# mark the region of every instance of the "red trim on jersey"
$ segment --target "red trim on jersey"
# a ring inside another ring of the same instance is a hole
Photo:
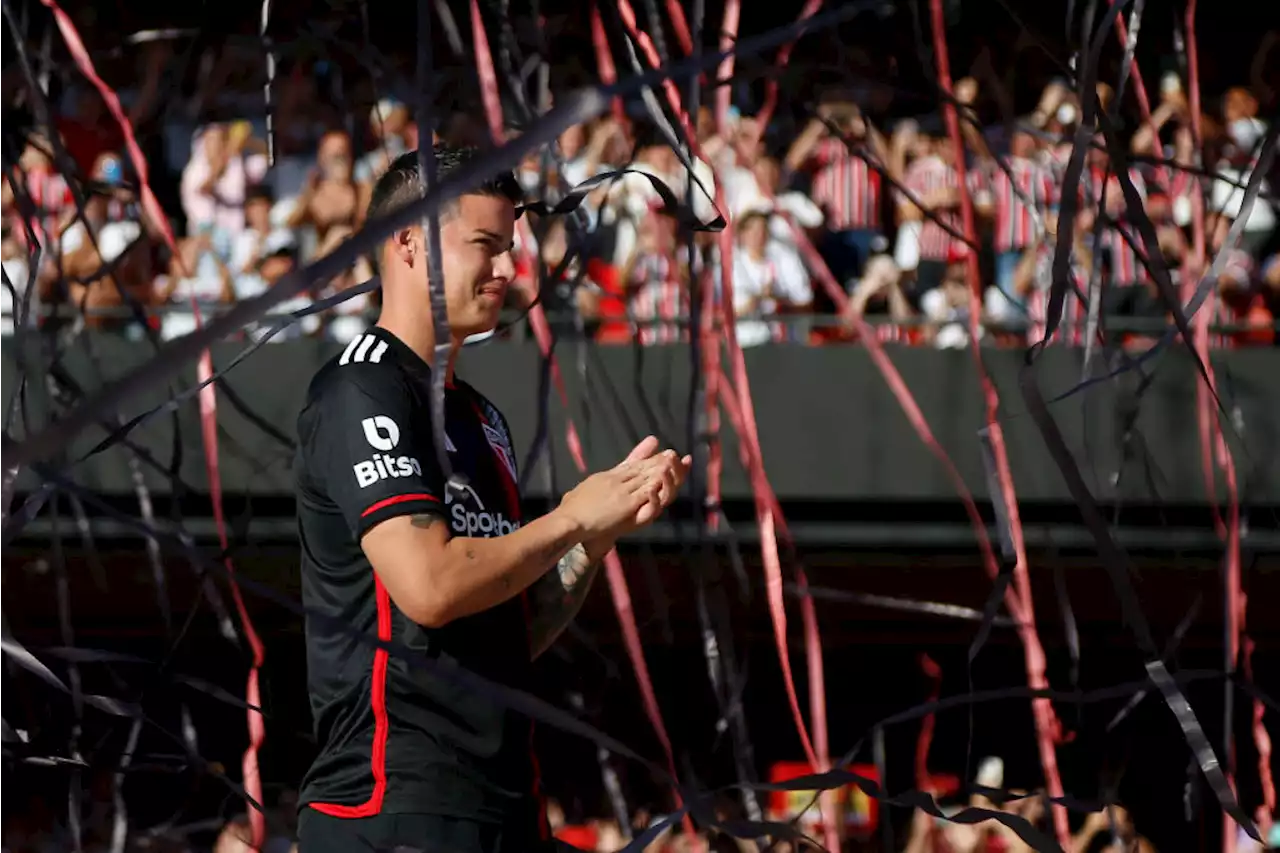
[[[414,493],[395,496],[381,500],[372,505],[362,512],[361,517],[366,517],[375,512],[386,507],[400,503],[413,500],[423,500],[439,502],[439,498],[429,494],[423,493]]]
[[[371,769],[374,781],[373,790],[369,799],[358,806],[311,802],[310,807],[329,816],[339,818],[359,818],[375,816],[380,813],[386,789],[386,755],[389,726],[386,705],[386,679],[389,655],[386,649],[379,648],[374,651],[371,691],[371,704],[375,722],[371,762]],[[392,639],[392,617],[390,596],[376,574],[374,575],[378,629],[378,638],[385,643]]]

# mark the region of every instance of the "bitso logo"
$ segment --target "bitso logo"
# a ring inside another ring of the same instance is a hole
[[[456,534],[474,537],[490,537],[510,534],[520,527],[520,523],[508,520],[501,512],[495,513],[487,512],[476,491],[467,485],[465,501],[473,503],[478,507],[479,512],[468,509],[464,502],[454,499],[452,491],[446,491],[445,502],[449,509],[451,527]]]
[[[394,456],[384,453],[394,449],[399,444],[400,434],[398,426],[393,420],[383,414],[362,420],[362,427],[366,440],[376,450],[384,452],[374,454],[372,459],[357,463],[353,468],[358,484],[361,489],[387,478],[399,478],[415,475],[422,476],[421,465],[416,458],[405,456]]]
[[[385,415],[379,415],[371,418],[366,418],[362,421],[362,425],[366,439],[374,449],[382,451],[390,451],[397,445],[400,437],[399,429],[396,423]]]

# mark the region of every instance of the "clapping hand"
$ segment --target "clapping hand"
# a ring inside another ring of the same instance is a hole
[[[658,440],[650,436],[639,443],[623,462],[613,468],[592,475],[564,496],[559,509],[571,516],[582,530],[584,540],[612,539],[650,523],[674,501],[692,463],[692,457],[679,458],[673,449],[657,454]]]

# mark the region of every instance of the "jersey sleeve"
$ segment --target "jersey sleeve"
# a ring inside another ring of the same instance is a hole
[[[444,512],[445,484],[431,438],[430,418],[416,406],[408,389],[396,377],[374,374],[370,366],[348,365],[339,371],[312,402],[301,432],[308,469],[337,507],[357,540],[378,523],[403,515]]]

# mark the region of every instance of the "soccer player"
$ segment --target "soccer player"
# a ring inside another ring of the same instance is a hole
[[[394,232],[379,248],[383,301],[380,320],[316,373],[299,420],[297,491],[304,603],[363,632],[410,647],[440,665],[455,665],[511,688],[528,688],[532,659],[545,650],[578,612],[601,560],[619,536],[653,521],[674,499],[692,462],[646,438],[620,465],[588,477],[543,518],[522,517],[514,452],[507,423],[489,400],[454,375],[455,358],[465,337],[494,329],[514,270],[511,254],[519,186],[509,171],[477,184],[440,212],[441,263],[452,349],[444,364],[435,364],[424,231],[417,224]],[[530,720],[503,708],[486,695],[360,641],[331,622],[308,618],[306,632],[309,694],[320,751],[302,785],[299,830],[301,853],[408,849],[468,853],[553,849],[541,810]],[[397,157],[372,191],[368,218],[375,219],[423,197],[415,151]],[[445,447],[453,470],[465,476],[465,488],[448,488],[432,438],[428,387],[432,370],[446,370]],[[438,176],[445,178],[477,155],[475,150],[434,147]]]

